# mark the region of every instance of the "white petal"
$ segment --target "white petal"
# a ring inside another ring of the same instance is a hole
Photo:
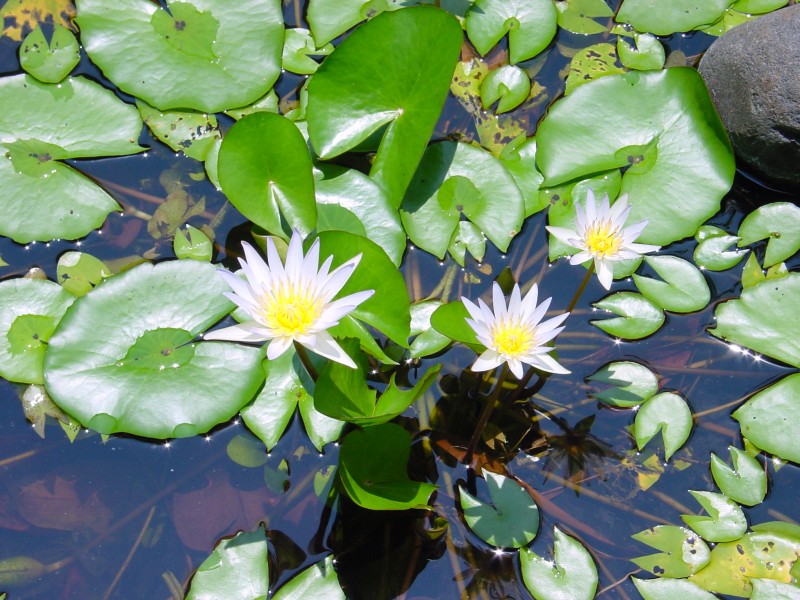
[[[593,259],[593,255],[587,251],[582,251],[570,257],[569,263],[573,265],[580,264],[584,263]]]
[[[232,326],[207,332],[203,336],[203,340],[210,340],[227,341],[247,343],[259,343],[268,340],[269,338],[254,332],[245,323]]]
[[[320,321],[330,322],[330,325],[323,327],[326,329],[333,326],[342,318],[357,308],[360,304],[368,299],[374,294],[374,290],[366,290],[349,295],[326,305],[323,309],[323,313],[319,316]]]
[[[627,194],[622,194],[611,206],[609,212],[609,217],[614,224],[624,225],[631,208],[627,199]]]
[[[613,271],[607,261],[599,259],[595,259],[595,266],[598,278],[601,284],[606,290],[610,289],[611,284],[613,280]]]
[[[570,246],[573,246],[572,241],[573,241],[581,236],[574,230],[562,227],[551,226],[547,226],[546,229],[561,242]]]
[[[547,298],[528,316],[526,316],[525,321],[532,326],[535,326],[539,323],[546,313],[553,298]]]
[[[462,296],[461,298],[462,302],[470,315],[475,321],[480,322],[484,322],[484,318],[480,308],[467,298]]]
[[[492,292],[492,298],[495,318],[499,320],[503,320],[507,317],[508,313],[506,306],[505,299],[502,291],[498,283],[493,281]]]
[[[267,259],[270,271],[271,271],[274,278],[278,280],[283,279],[285,275],[284,267],[276,248],[274,242],[271,237],[267,237],[266,241],[267,255]]]
[[[316,275],[318,272],[319,263],[320,243],[319,238],[316,238],[309,249],[308,253],[303,258],[301,270],[307,276],[311,276],[307,274],[312,274]]]
[[[650,221],[646,220],[636,223],[624,228],[622,232],[622,236],[625,244],[633,242],[637,239],[646,227]]]
[[[569,317],[570,313],[565,312],[561,314],[544,321],[537,326],[537,332],[544,334],[549,332],[554,329],[558,327]]]
[[[292,338],[290,337],[283,336],[272,339],[267,348],[267,359],[273,360],[284,354],[292,344]]]
[[[475,363],[471,366],[471,370],[475,372],[481,372],[496,368],[504,362],[504,359],[496,352],[490,349],[489,348],[476,359]]]
[[[559,374],[567,374],[571,372],[566,369],[555,360],[551,356],[544,354],[532,358],[531,364],[541,370]]]
[[[324,357],[352,368],[356,368],[357,366],[350,356],[345,352],[327,331],[319,331],[316,336],[316,342],[313,346],[308,346],[308,349]]]
[[[658,251],[661,247],[656,245],[633,243],[626,245],[626,248],[639,254],[649,253]]]
[[[235,294],[253,305],[257,303],[251,286],[249,285],[238,276],[224,269],[217,269],[218,274],[233,291]]]
[[[522,300],[520,309],[524,319],[527,320],[528,316],[535,311],[538,299],[538,286],[534,282],[528,292]]]
[[[491,330],[491,328],[497,320],[494,313],[489,308],[483,300],[479,298],[478,302],[482,315],[482,319],[487,325]]]
[[[517,317],[521,315],[521,305],[522,303],[519,285],[515,284],[513,288],[510,296],[508,310],[508,314],[513,317]]]
[[[509,358],[507,362],[512,373],[517,379],[521,379],[524,375],[524,370],[521,361],[515,358]],[[499,383],[502,384],[502,382]]]
[[[481,319],[477,321],[470,319],[465,319],[468,325],[472,328],[476,335],[485,346],[486,344],[485,340],[489,341],[491,338],[490,330],[484,323]]]
[[[566,327],[555,327],[551,329],[545,330],[537,329],[537,342],[540,344],[545,344],[549,342],[560,334]]]
[[[243,241],[242,245],[245,256],[245,259],[239,259],[240,264],[250,285],[256,290],[269,286],[272,276],[271,270],[260,254],[249,244]]]
[[[322,283],[323,294],[326,301],[331,300],[344,286],[360,261],[362,255],[360,254],[341,265],[331,273]]]
[[[302,244],[302,237],[298,230],[295,229],[291,237],[286,257],[285,271],[292,282],[296,282],[300,281],[304,260]],[[316,264],[313,272],[316,274]]]

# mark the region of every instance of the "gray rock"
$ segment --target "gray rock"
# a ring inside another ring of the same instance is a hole
[[[713,43],[701,61],[699,69],[708,87],[712,99],[728,132],[741,167],[764,179],[781,187],[800,188],[800,4],[794,4],[734,28]]]

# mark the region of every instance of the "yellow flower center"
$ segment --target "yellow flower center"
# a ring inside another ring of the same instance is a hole
[[[619,229],[606,222],[600,222],[591,225],[586,232],[585,241],[588,251],[593,255],[602,258],[616,255],[619,251],[622,243],[622,237],[619,233]]]
[[[504,356],[515,357],[523,355],[534,345],[534,331],[530,328],[522,325],[516,322],[508,322],[496,323],[493,332],[493,339],[495,347],[495,351]]]
[[[321,315],[323,304],[318,296],[305,290],[297,289],[291,285],[279,287],[272,295],[262,298],[261,302],[262,314],[264,324],[276,331],[279,335],[286,336],[302,335],[308,332]]]

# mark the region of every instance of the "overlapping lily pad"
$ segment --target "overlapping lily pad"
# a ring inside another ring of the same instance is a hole
[[[157,265],[143,264],[112,278],[75,302],[62,320],[47,349],[44,368],[47,391],[56,403],[85,426],[104,433],[125,432],[153,438],[182,437],[194,435],[230,418],[253,397],[264,376],[260,367],[261,353],[259,349],[221,342],[192,342],[194,338],[227,313],[233,306],[223,295],[227,287],[210,264],[193,260],[178,260]]]
[[[581,86],[551,107],[540,123],[537,134],[537,162],[548,186],[555,186],[612,169],[626,169],[622,178],[621,193],[628,193],[631,206],[630,223],[648,220],[649,224],[638,241],[662,245],[692,235],[703,222],[718,211],[721,199],[731,186],[734,172],[734,159],[727,136],[698,73],[691,68],[672,68],[663,71],[637,72],[606,76]]]
[[[78,43],[73,33],[65,27],[57,25],[53,28],[52,38],[48,41],[45,37],[40,25],[26,37],[20,49],[20,65],[24,70],[43,82],[54,83],[61,81],[78,64],[80,57],[80,51]]]
[[[677,32],[684,32],[716,22],[731,4],[734,0],[705,0],[701,2],[694,0],[672,0],[668,2],[659,2],[655,0],[625,0],[620,7],[616,17],[617,21],[631,24],[638,30],[642,32],[648,32],[658,35],[667,35]]]
[[[60,161],[64,159],[124,155],[144,151],[137,143],[142,127],[142,122],[135,108],[122,102],[111,92],[89,80],[77,77],[68,79],[58,84],[44,84],[27,75],[0,78],[0,150],[7,158],[0,161],[0,214],[0,233],[21,243],[58,238],[75,239],[83,236],[102,224],[108,214],[119,207],[114,199],[84,176]]]
[[[121,89],[160,109],[189,108],[212,113],[249,104],[265,94],[280,75],[281,55],[284,39],[283,19],[279,0],[190,0],[170,2],[167,10],[147,0],[78,0],[76,4],[83,45],[93,62]]]

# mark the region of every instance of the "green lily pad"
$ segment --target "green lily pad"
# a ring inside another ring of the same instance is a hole
[[[272,596],[272,600],[305,600],[309,599],[322,600],[346,600],[346,596],[339,583],[337,575],[333,565],[333,554],[307,568],[287,582]]]
[[[67,309],[75,299],[73,295],[52,281],[24,278],[5,280],[0,285],[0,376],[13,382],[42,384],[44,381],[42,368],[44,354],[53,331]]]
[[[329,159],[354,148],[375,134],[383,134],[369,175],[386,191],[393,206],[398,206],[424,152],[444,103],[462,42],[461,28],[454,17],[434,7],[420,6],[382,14],[358,28],[335,49],[309,81],[306,116],[311,144],[321,159]]]
[[[695,235],[698,243],[693,255],[694,261],[699,267],[713,271],[720,271],[729,269],[739,263],[743,256],[747,254],[750,250],[730,250],[731,246],[739,241],[739,237],[727,234],[724,230],[711,226],[702,226]]]
[[[704,590],[695,584],[684,579],[663,578],[646,580],[632,577],[633,583],[642,596],[644,600],[674,600],[679,597],[682,600],[717,600],[717,597]]]
[[[531,215],[543,209],[548,205],[547,201],[540,198],[539,190],[544,178],[538,170],[535,163],[536,151],[536,138],[530,138],[526,140],[522,138],[519,143],[509,143],[500,154],[499,158],[507,170],[514,179],[523,196],[526,217]]]
[[[767,204],[758,208],[744,219],[739,228],[739,247],[745,246],[766,238],[768,240],[763,267],[768,268],[787,259],[800,249],[800,207],[788,202]]]
[[[800,600],[800,585],[785,583],[769,579],[754,578],[750,578],[750,582],[753,590],[750,600]]]
[[[797,436],[796,425],[800,416],[800,374],[795,373],[784,378],[754,395],[741,407],[734,412],[732,416],[739,421],[743,435],[760,448],[785,460],[789,460],[800,464],[800,441]]]
[[[145,123],[154,135],[173,150],[177,152],[182,151],[185,155],[200,161],[205,160],[208,154],[220,138],[219,126],[216,117],[212,115],[186,111],[162,111],[155,108],[138,99],[136,105]]]
[[[238,434],[228,442],[226,449],[226,453],[231,460],[238,465],[243,467],[252,468],[264,465],[268,459],[265,447],[262,443],[249,436]]]
[[[719,210],[720,200],[730,188],[734,173],[734,159],[725,131],[710,100],[702,78],[692,68],[672,68],[663,71],[637,72],[602,77],[580,87],[551,106],[537,129],[537,162],[545,179],[544,185],[552,187],[612,169],[627,168],[622,177],[621,192],[628,194],[632,209],[628,222],[650,221],[638,242],[663,245],[694,234],[700,225]]]
[[[437,308],[431,316],[431,325],[438,333],[455,341],[463,343],[481,353],[485,348],[478,339],[475,332],[469,325],[465,319],[471,318],[463,302],[459,301],[449,303],[444,304]]]
[[[218,543],[211,555],[202,563],[193,577],[186,600],[217,600],[221,598],[228,600],[259,600],[267,597],[269,581],[267,544],[264,526],[253,532],[241,532],[232,538],[224,539]]]
[[[467,13],[464,24],[469,39],[482,56],[486,54],[508,33],[509,59],[512,65],[534,57],[548,46],[554,37],[557,29],[557,12],[552,0],[507,0],[500,2],[489,0],[477,0]]]
[[[660,41],[653,35],[647,33],[641,34],[634,31],[633,36],[636,46],[635,50],[621,35],[617,41],[617,52],[623,65],[630,69],[643,70],[658,70],[663,68],[666,56],[664,48]]]
[[[500,161],[486,151],[464,143],[442,142],[429,146],[401,205],[400,214],[407,233],[414,244],[443,259],[457,229],[462,214],[473,223],[502,251],[506,251],[512,239],[520,230],[524,216],[524,200],[514,180]]]
[[[45,385],[54,402],[86,426],[102,433],[126,432],[153,438],[184,437],[197,434],[231,418],[241,407],[252,399],[263,379],[260,350],[235,344],[190,341],[229,312],[232,306],[223,294],[229,289],[210,264],[192,260],[178,260],[157,265],[143,264],[112,278],[75,302],[66,313],[48,346],[44,362]]]
[[[111,270],[100,260],[89,254],[73,251],[69,251],[59,256],[57,267],[57,280],[65,290],[76,296],[83,296],[100,283],[112,275]]]
[[[554,527],[554,548],[552,561],[539,556],[527,548],[520,549],[520,564],[523,580],[527,588],[536,600],[591,600],[595,596],[598,580],[597,569],[590,554],[579,541],[561,532],[558,527]]]
[[[368,238],[383,249],[395,265],[400,265],[406,245],[406,235],[396,209],[391,205],[385,192],[370,178],[355,170],[336,170],[323,167],[326,178],[316,181],[317,223],[317,231],[336,230],[348,231]]]
[[[160,109],[187,108],[212,113],[249,104],[264,95],[272,86],[280,74],[284,29],[280,2],[276,0],[196,0],[171,2],[166,10],[147,0],[120,0],[110,3],[104,0],[77,0],[77,19],[84,48],[94,64],[121,89]]]
[[[788,0],[738,0],[733,4],[732,8],[742,13],[761,14],[771,12],[788,4]]]
[[[334,49],[330,43],[318,48],[310,31],[302,28],[286,29],[282,58],[283,68],[294,73],[309,75],[315,72],[319,65],[311,56],[328,56]]]
[[[634,425],[634,435],[640,451],[660,430],[664,443],[664,456],[666,461],[686,442],[692,429],[693,421],[691,411],[684,399],[672,392],[662,392],[647,400],[636,414]]]
[[[659,576],[677,578],[686,577],[703,569],[709,562],[711,554],[709,548],[699,536],[688,528],[668,525],[660,525],[635,534],[630,537],[663,552],[631,559],[639,567]]]
[[[504,548],[519,548],[526,545],[534,539],[539,529],[539,508],[526,489],[510,478],[484,470],[483,473],[492,503],[486,503],[471,495],[463,489],[460,489],[460,502],[465,521],[471,530],[488,544]]]
[[[112,93],[90,80],[78,77],[70,78],[56,85],[41,83],[26,74],[0,78],[0,149],[9,160],[0,160],[0,178],[3,182],[0,192],[0,233],[20,243],[58,238],[76,240],[102,224],[108,214],[119,207],[115,200],[90,180],[59,161],[64,159],[124,155],[145,150],[136,143],[143,124],[135,108],[125,104]]]
[[[305,236],[314,229],[317,217],[311,159],[305,139],[295,125],[283,116],[267,112],[259,112],[244,117],[237,121],[224,137],[218,159],[218,174],[223,191],[234,206],[246,217],[272,234],[284,236],[282,219]]]
[[[74,34],[64,26],[55,23],[50,43],[46,39],[40,25],[38,26],[27,35],[20,48],[20,67],[40,81],[47,83],[56,83],[64,79],[80,61],[80,49]]]
[[[350,499],[358,505],[371,510],[404,510],[414,508],[426,508],[430,496],[436,489],[436,485],[410,480],[407,473],[407,464],[410,453],[411,435],[398,425],[387,423],[353,431],[344,438],[340,446],[338,477],[340,483]]]
[[[486,109],[499,100],[498,105],[495,112],[498,114],[512,110],[518,106],[527,99],[530,93],[531,83],[525,71],[518,67],[511,65],[505,65],[489,72],[481,83],[481,99],[482,105]]]
[[[658,376],[642,364],[629,361],[619,361],[608,364],[586,378],[590,381],[608,384],[612,386],[602,390],[592,392],[593,397],[610,406],[625,407],[638,406],[656,394],[658,387]]]
[[[602,77],[625,72],[622,68],[617,65],[617,58],[616,49],[613,44],[603,42],[580,49],[572,58],[565,86],[565,94],[571,94],[573,90],[594,80]]]
[[[727,542],[739,539],[747,531],[747,519],[738,504],[723,494],[711,492],[688,490],[707,512],[709,516],[707,517],[696,515],[682,515],[681,517],[684,522],[707,541],[716,542]]]
[[[410,309],[411,317],[411,329],[410,333],[414,338],[409,349],[411,357],[424,357],[439,352],[448,346],[451,342],[450,338],[439,333],[431,324],[431,318],[434,312],[443,304],[439,301],[432,300],[418,302],[411,305]]]
[[[617,13],[616,20],[622,23],[629,23],[639,31],[652,33],[658,35],[668,35],[678,32],[687,32],[704,25],[712,24],[719,19],[734,0],[708,0],[701,2],[694,0],[673,0],[669,2],[660,2],[656,0],[624,0]]]
[[[704,309],[710,300],[711,292],[702,273],[693,265],[689,262],[676,256],[662,255],[664,256],[645,256],[644,261],[665,281],[659,281],[646,277],[634,274],[633,278],[640,292],[646,297],[665,310],[680,313],[687,313]]]
[[[180,229],[176,230],[173,245],[173,250],[178,259],[193,259],[207,262],[211,260],[214,251],[212,241],[201,231],[187,224],[185,231]]]
[[[800,311],[800,273],[790,273],[779,279],[768,279],[754,286],[744,289],[740,298],[728,301],[719,305],[715,311],[716,327],[708,330],[711,334],[738,345],[782,361],[796,367],[800,367],[800,320],[796,319]]]
[[[613,11],[604,0],[556,0],[555,4],[558,11],[558,23],[559,27],[578,34],[595,34],[607,31],[608,27],[593,19],[612,17]]]
[[[592,305],[594,306],[618,314],[619,318],[591,321],[592,324],[612,335],[627,339],[638,339],[646,337],[658,330],[664,322],[665,317],[661,308],[651,301],[639,294],[631,292],[617,292]]]
[[[316,41],[320,44],[326,44],[362,21],[383,11],[386,1],[382,0],[308,0],[307,18]]]
[[[715,483],[726,496],[739,503],[749,506],[753,506],[762,502],[766,494],[767,488],[767,479],[765,471],[759,462],[743,450],[729,446],[729,450],[734,468],[729,467],[724,461],[712,453],[710,463],[710,467]]]

